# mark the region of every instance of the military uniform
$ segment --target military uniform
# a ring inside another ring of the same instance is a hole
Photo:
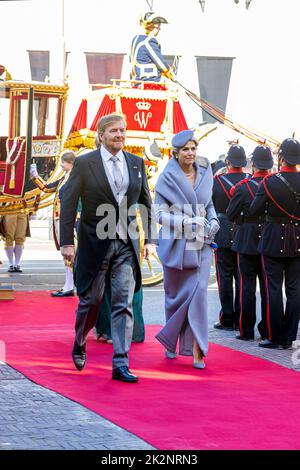
[[[238,324],[240,312],[239,297],[239,285],[237,263],[237,256],[236,252],[232,251],[232,247],[235,231],[239,226],[230,222],[226,214],[227,207],[231,199],[230,190],[239,182],[248,176],[241,168],[246,165],[246,157],[244,149],[240,146],[232,145],[229,150],[226,158],[233,167],[228,170],[225,174],[214,176],[213,201],[220,224],[220,229],[215,238],[218,248],[215,252],[215,259],[217,278],[221,308],[218,322],[213,327],[223,329],[234,329]],[[233,289],[233,279],[235,279],[235,296]]]
[[[269,148],[262,146],[257,146],[253,153],[252,162],[257,169],[251,179],[247,179],[243,180],[235,186],[231,192],[232,198],[227,209],[227,214],[230,221],[234,221],[242,216],[241,224],[237,232],[232,245],[232,250],[238,253],[237,254],[240,288],[240,316],[239,323],[240,335],[237,336],[238,339],[249,340],[254,339],[254,329],[256,321],[256,282],[258,277],[260,287],[261,301],[261,320],[258,326],[258,331],[263,339],[267,337],[266,318],[266,293],[260,253],[258,251],[258,245],[261,237],[262,229],[265,218],[265,212],[261,215],[254,217],[250,214],[250,206],[261,182],[273,165],[273,160],[271,152]]]
[[[8,272],[17,272],[21,273],[22,271],[20,264],[21,259],[24,248],[26,237],[30,237],[29,217],[28,214],[21,212],[23,213],[11,214],[3,216],[3,229],[5,240],[5,249],[9,263]]]
[[[151,32],[151,25],[167,23],[165,18],[158,16],[153,12],[148,12],[142,17],[141,22],[142,26],[144,26],[146,34],[140,34],[135,36],[132,42],[130,58],[132,68],[131,71],[131,80],[153,81],[158,82],[161,80],[162,73],[166,73],[169,71],[170,67],[167,61],[163,56],[161,52],[161,47],[155,36]]]
[[[34,174],[32,172],[32,179],[34,184],[41,190],[46,193],[56,193],[53,206],[53,237],[57,250],[60,250],[59,243],[59,228],[60,206],[60,202],[62,198],[63,194],[65,190],[65,184],[67,181],[70,173],[67,173],[61,178],[51,183],[45,182],[35,171]]]
[[[131,79],[135,80],[152,81],[159,82],[161,79],[162,72],[166,72],[169,68],[169,64],[163,56],[161,52],[161,46],[155,37],[151,37],[143,34],[141,34],[134,37],[131,48],[131,58],[132,70]]]
[[[264,273],[267,297],[267,321],[268,339],[261,342],[260,346],[270,348],[278,348],[281,344],[284,348],[291,347],[292,341],[296,339],[299,317],[300,292],[300,174],[295,166],[300,163],[300,143],[292,139],[287,139],[282,142],[278,155],[289,165],[284,164],[279,172],[264,179],[253,201],[250,209],[252,216],[258,216],[264,213],[266,203],[268,204],[266,220],[258,247],[258,251],[262,254],[262,261]],[[282,290],[283,286],[283,277],[285,281],[285,289],[287,301],[284,309]]]
[[[55,196],[53,206],[53,226],[52,224],[54,242],[57,250],[60,250],[59,241],[59,230],[60,208],[62,198],[66,187],[66,183],[69,177],[70,172],[66,172],[63,177],[51,183],[46,182],[37,174],[36,168],[32,168],[31,173],[32,179],[35,185],[45,193],[55,193]],[[51,297],[65,297],[74,296],[74,290],[73,271],[70,266],[66,265],[65,268],[65,282],[63,288],[57,291],[51,293]],[[77,219],[75,224],[75,228],[77,232],[77,226],[79,222],[79,219]]]

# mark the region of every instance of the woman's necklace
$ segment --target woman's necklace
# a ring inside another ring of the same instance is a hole
[[[193,185],[195,181],[196,171],[194,167],[193,167],[191,172],[186,172],[184,171],[185,174],[189,181],[190,181]]]
[[[189,172],[184,172],[187,177],[190,177],[195,175],[195,170],[191,170],[193,171],[191,172],[187,173]]]

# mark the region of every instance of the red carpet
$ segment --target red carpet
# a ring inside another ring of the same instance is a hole
[[[194,370],[189,357],[181,357],[175,360],[164,359],[161,345],[153,338],[158,327],[147,327],[147,341],[143,344],[133,344],[131,354],[131,369],[140,376],[140,384],[127,384],[111,380],[111,345],[99,344],[90,336],[88,343],[88,361],[86,369],[80,373],[74,369],[70,353],[73,341],[74,308],[77,302],[76,298],[52,299],[47,292],[37,293],[18,293],[15,301],[1,301],[0,306],[1,339],[6,342],[7,363],[21,372],[36,383],[49,388],[81,404],[140,437],[160,449],[300,449],[299,427],[300,423],[299,393],[300,389],[300,375],[277,365],[221,346],[211,344],[206,370]]]

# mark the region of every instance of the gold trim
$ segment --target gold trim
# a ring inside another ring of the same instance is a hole
[[[42,82],[26,82],[6,81],[1,81],[0,84],[1,89],[2,87],[13,88],[23,90],[21,89],[33,87],[35,90],[44,91],[49,91],[66,93],[70,86],[66,85],[52,85]]]

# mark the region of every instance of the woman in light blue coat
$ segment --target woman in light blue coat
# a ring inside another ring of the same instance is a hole
[[[213,238],[220,227],[212,201],[213,177],[211,167],[207,159],[196,156],[197,147],[198,143],[191,130],[185,130],[175,135],[172,140],[173,156],[160,176],[156,186],[155,205],[157,220],[161,227],[159,233],[159,245],[157,251],[163,265],[164,275],[166,325],[162,329],[155,337],[165,346],[165,353],[168,358],[175,358],[179,338],[179,354],[194,356],[194,367],[201,369],[205,367],[204,358],[207,354],[208,348],[208,314],[207,293],[212,257]]]

